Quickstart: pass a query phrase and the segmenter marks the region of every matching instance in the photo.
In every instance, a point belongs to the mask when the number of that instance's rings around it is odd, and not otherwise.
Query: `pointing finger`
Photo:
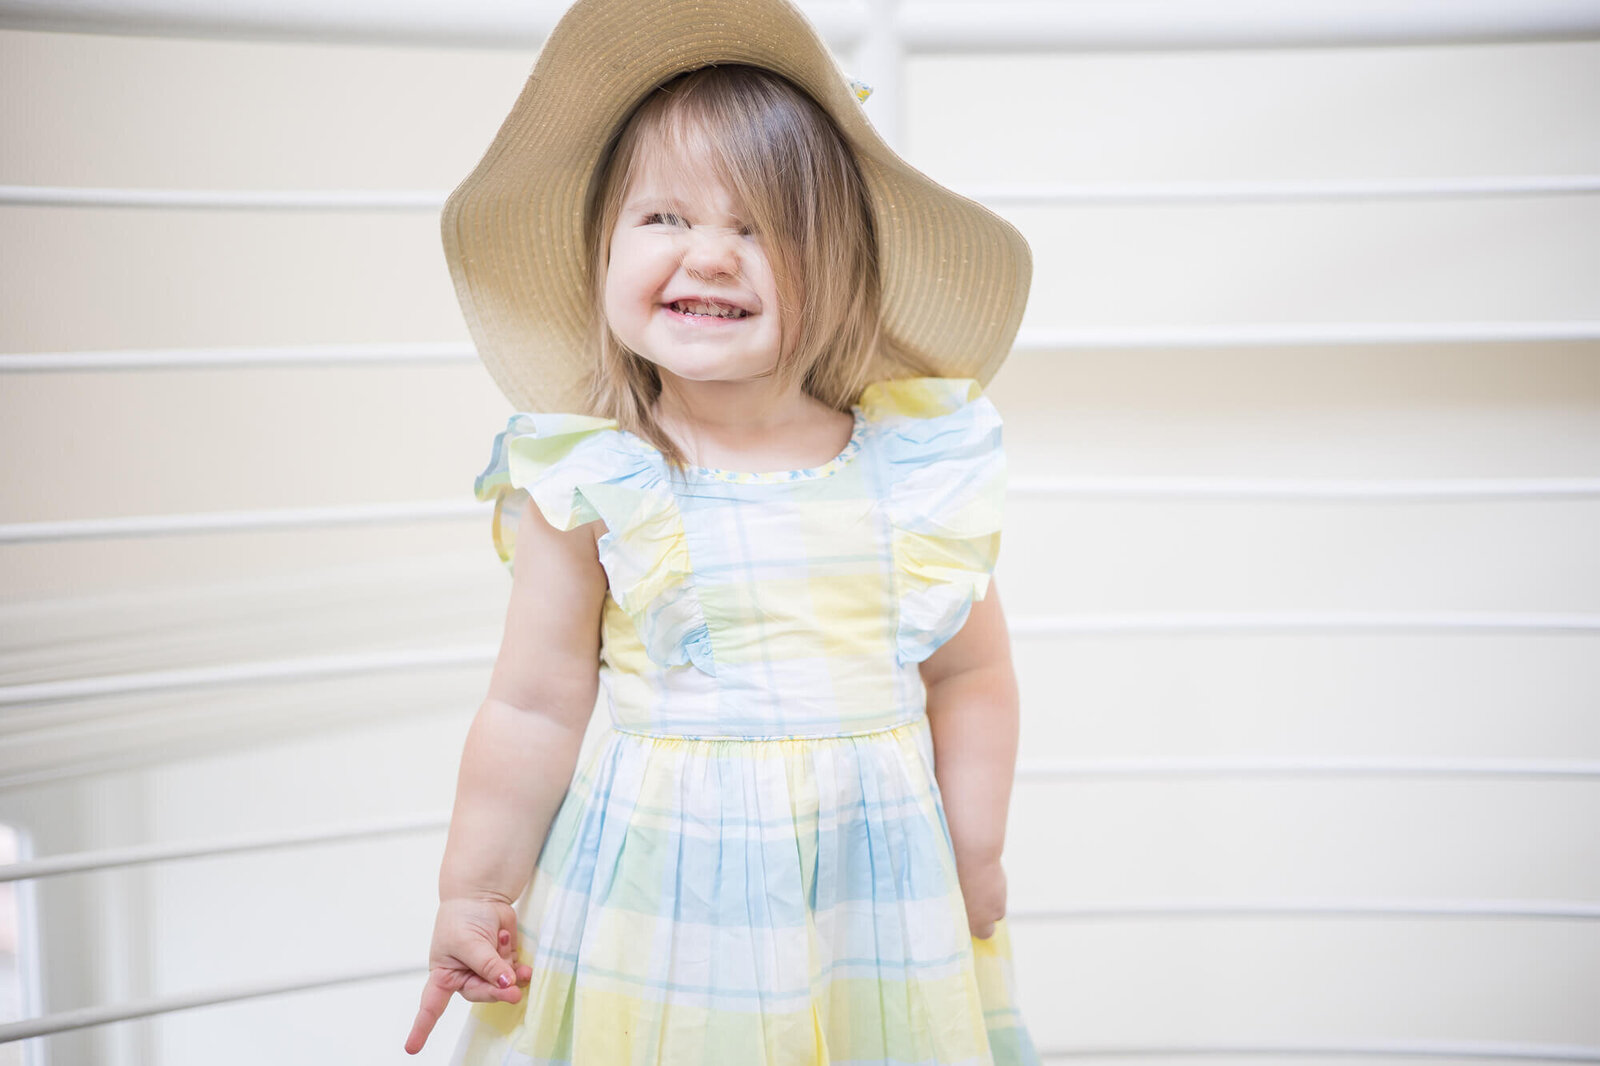
[[[448,1003],[451,991],[444,986],[443,971],[436,971],[430,975],[423,991],[417,1016],[405,1044],[405,1050],[411,1055],[420,1051]]]

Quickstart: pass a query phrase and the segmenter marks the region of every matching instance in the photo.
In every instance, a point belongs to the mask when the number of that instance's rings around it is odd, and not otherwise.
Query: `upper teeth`
[[[742,309],[727,307],[702,301],[676,301],[671,306],[676,310],[687,313],[710,315],[721,317],[745,317],[747,312]]]

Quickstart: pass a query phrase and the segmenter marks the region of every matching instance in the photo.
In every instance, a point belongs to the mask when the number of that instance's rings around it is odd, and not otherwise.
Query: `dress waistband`
[[[693,734],[666,732],[650,732],[624,727],[612,722],[610,727],[614,732],[655,739],[760,742],[834,739],[861,737],[892,732],[910,726],[926,722],[926,712],[889,725],[848,732],[768,735],[724,734]]]

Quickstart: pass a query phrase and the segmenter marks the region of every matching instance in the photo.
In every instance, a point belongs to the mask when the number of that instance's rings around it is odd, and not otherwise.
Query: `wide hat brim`
[[[718,63],[750,64],[773,70],[805,89],[833,118],[854,151],[870,192],[880,247],[883,329],[893,341],[925,359],[938,375],[989,381],[1011,349],[1026,303],[1033,269],[1029,245],[1015,227],[985,207],[938,184],[902,160],[876,132],[823,39],[802,13],[787,0],[577,0],[546,38],[523,89],[480,162],[446,199],[440,222],[446,259],[471,336],[490,375],[517,410],[585,412],[584,379],[594,359],[585,293],[584,204],[601,154],[614,130],[650,90],[679,73]],[[873,369],[872,379],[892,376],[887,364]]]

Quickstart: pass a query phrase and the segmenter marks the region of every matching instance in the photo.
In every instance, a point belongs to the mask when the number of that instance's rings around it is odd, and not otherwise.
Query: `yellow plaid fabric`
[[[475,1005],[453,1059],[460,1064],[1022,1064],[1039,1061],[1016,1003],[1008,925],[986,940],[970,937],[937,783],[919,664],[956,633],[987,588],[999,547],[1005,476],[1000,417],[973,380],[922,378],[876,383],[861,395],[849,444],[819,468],[769,473],[670,469],[653,446],[602,418],[520,413],[511,418],[474,490],[495,503],[494,544],[508,567],[514,555],[516,516],[528,495],[558,529],[601,520],[600,560],[608,576],[599,670],[614,728],[575,774],[520,904],[521,956],[535,972],[522,1003]]]

